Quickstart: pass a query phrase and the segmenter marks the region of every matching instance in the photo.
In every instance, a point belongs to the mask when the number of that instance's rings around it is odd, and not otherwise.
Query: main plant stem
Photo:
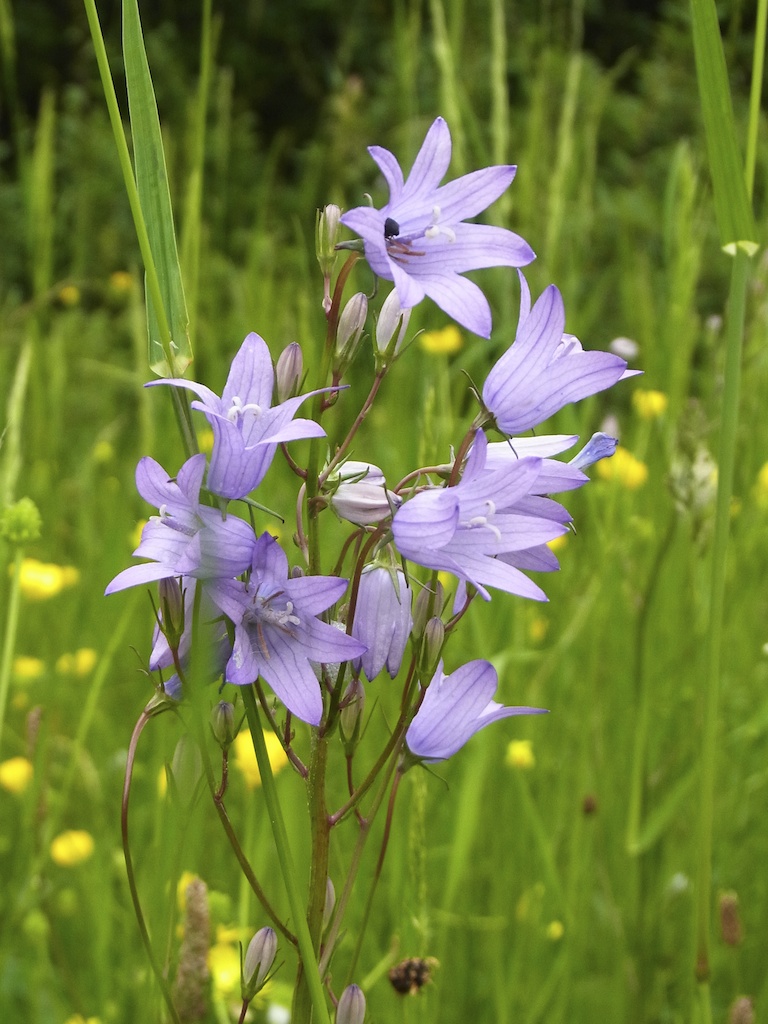
[[[325,790],[328,748],[328,739],[317,730],[313,734],[313,745],[309,775],[307,780],[311,836],[311,860],[309,894],[307,912],[307,923],[316,961],[319,956],[328,876],[330,836],[330,823],[326,805]],[[299,958],[292,1016],[292,1021],[310,1023],[312,1006],[303,958]]]

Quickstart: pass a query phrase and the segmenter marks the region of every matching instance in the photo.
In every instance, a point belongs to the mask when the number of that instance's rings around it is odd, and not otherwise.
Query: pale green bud
[[[3,509],[0,515],[0,535],[15,545],[24,545],[36,541],[41,535],[42,521],[39,511],[33,500],[27,497],[23,497],[15,503]]]

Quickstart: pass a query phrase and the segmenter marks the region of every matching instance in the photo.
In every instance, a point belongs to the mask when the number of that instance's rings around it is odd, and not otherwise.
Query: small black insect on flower
[[[397,221],[390,217],[385,219],[384,228],[384,235],[385,239],[389,239],[397,237],[400,231],[400,227]]]

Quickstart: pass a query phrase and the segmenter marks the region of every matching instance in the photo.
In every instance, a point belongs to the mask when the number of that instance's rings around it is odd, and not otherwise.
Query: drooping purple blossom
[[[107,586],[105,593],[110,594],[126,588],[175,576],[185,576],[201,579],[237,576],[250,565],[256,536],[249,524],[233,515],[224,516],[219,509],[201,505],[199,497],[205,471],[206,457],[199,454],[190,458],[180,469],[174,481],[153,458],[143,457],[137,465],[136,476],[137,490],[146,501],[159,509],[159,515],[151,517],[143,529],[140,545],[132,554],[152,561],[130,567],[118,574]]]
[[[370,682],[385,668],[393,679],[398,673],[411,630],[412,622],[411,608],[412,594],[402,570],[374,563],[366,567],[361,575],[352,629],[352,634],[369,648],[356,665],[361,666]]]
[[[279,443],[300,439],[324,436],[325,432],[319,424],[310,419],[293,419],[299,406],[316,391],[292,398],[273,407],[274,371],[268,347],[260,336],[252,332],[248,334],[234,359],[221,398],[204,385],[183,379],[162,379],[149,382],[148,386],[163,384],[185,388],[194,392],[201,401],[192,401],[192,408],[200,410],[206,415],[214,434],[214,442],[207,482],[210,492],[229,499],[243,498],[261,482],[270,466]]]
[[[543,708],[505,706],[493,700],[498,684],[497,672],[489,661],[475,660],[465,664],[446,676],[441,661],[427,689],[423,700],[406,733],[406,744],[412,756],[419,761],[432,762],[444,760],[452,756],[478,731],[493,722],[510,716],[547,713]]]
[[[525,437],[516,437],[500,442],[488,443],[486,455],[486,468],[490,469],[512,464],[521,457],[533,456],[542,458],[541,472],[535,484],[534,494],[554,494],[579,488],[590,480],[583,470],[596,462],[613,455],[618,444],[618,440],[603,433],[595,433],[574,458],[567,462],[562,462],[551,457],[572,447],[578,440],[578,435],[545,435]]]
[[[453,487],[427,489],[407,500],[393,518],[392,531],[397,549],[405,558],[428,568],[446,571],[475,586],[484,599],[491,599],[486,588],[490,587],[537,600],[547,600],[545,593],[509,561],[516,553],[542,545],[564,533],[570,517],[565,509],[553,502],[540,514],[521,504],[534,492],[543,460],[527,456],[493,469],[486,469],[487,441],[483,432],[478,430],[460,482]]]
[[[432,123],[406,181],[395,155],[380,146],[368,147],[390,190],[389,200],[380,210],[364,205],[344,213],[340,221],[362,237],[369,265],[377,276],[394,281],[401,307],[409,310],[427,296],[465,328],[485,338],[491,336],[491,310],[483,293],[474,283],[461,276],[467,271],[496,266],[524,267],[536,257],[531,248],[520,236],[502,228],[464,222],[477,215],[502,195],[514,178],[516,166],[501,165],[480,169],[440,186],[450,164],[452,143],[447,123],[440,116]]]
[[[217,580],[208,587],[213,602],[233,621],[235,631],[234,648],[226,668],[227,681],[239,685],[249,685],[261,675],[291,712],[309,724],[318,725],[322,717],[323,703],[321,688],[311,663],[337,664],[365,654],[366,645],[316,617],[340,599],[348,582],[337,577],[311,576],[289,578],[287,557],[273,536],[263,533],[254,546],[250,579],[246,582],[234,580]]]
[[[494,365],[487,377],[482,392],[483,404],[494,417],[498,429],[505,434],[514,435],[538,425],[567,404],[577,401],[610,387],[619,380],[639,372],[627,370],[625,361],[612,353],[597,351],[585,351],[576,337],[564,333],[565,313],[561,294],[554,285],[549,285],[531,309],[529,288],[521,273],[521,311],[515,341]]]

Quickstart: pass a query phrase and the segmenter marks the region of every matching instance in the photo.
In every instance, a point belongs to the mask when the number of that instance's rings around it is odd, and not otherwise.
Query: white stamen
[[[441,235],[445,236],[449,243],[455,243],[456,239],[455,231],[451,227],[439,224],[441,214],[441,210],[439,206],[434,206],[432,210],[432,222],[428,228],[424,232],[426,238],[435,238]]]
[[[237,396],[233,396],[231,406],[227,414],[227,419],[231,422],[236,423],[244,416],[246,412],[253,412],[256,417],[260,416],[262,412],[262,408],[256,403],[249,403],[243,404],[241,399]]]

